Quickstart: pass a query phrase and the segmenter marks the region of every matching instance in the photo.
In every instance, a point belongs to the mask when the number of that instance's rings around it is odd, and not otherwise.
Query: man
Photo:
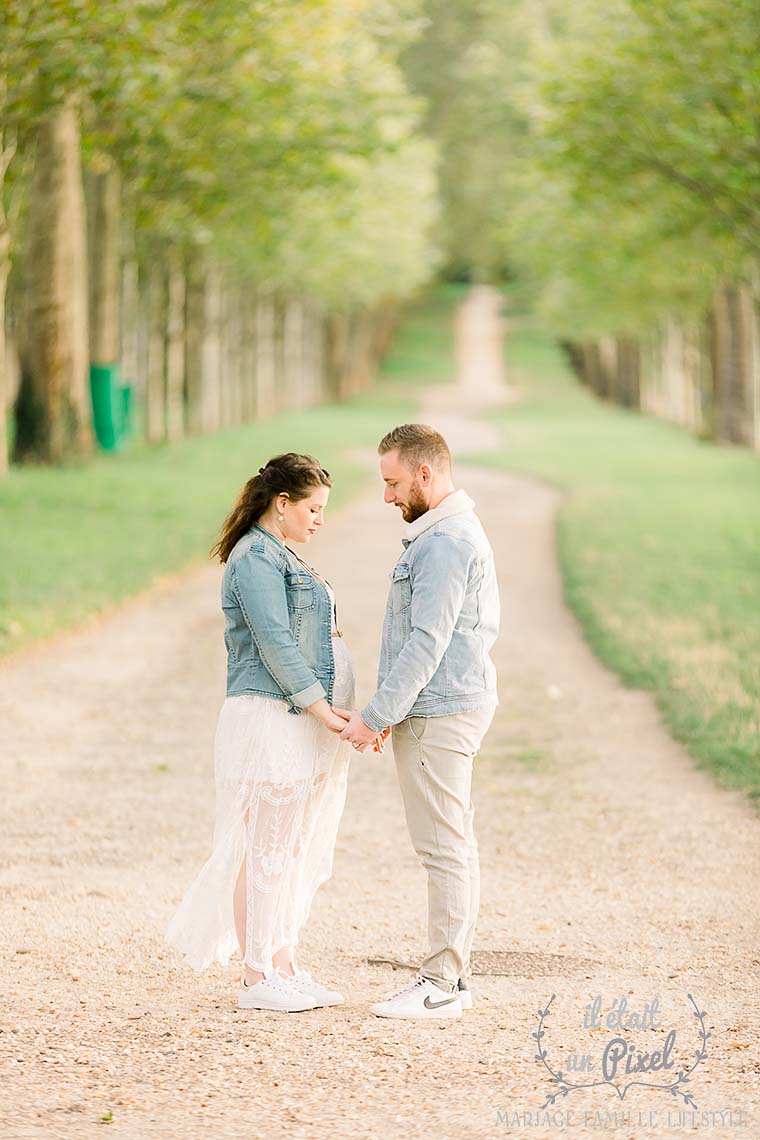
[[[371,1009],[381,1017],[460,1017],[463,1008],[470,1008],[470,955],[479,904],[479,866],[471,797],[472,764],[498,704],[495,669],[489,654],[498,632],[499,599],[493,554],[469,496],[453,486],[450,451],[443,437],[428,425],[410,424],[394,428],[378,445],[386,502],[399,508],[405,521],[404,549],[393,570],[383,632],[377,691],[361,712],[354,711],[341,735],[360,751],[391,725],[395,760],[411,840],[427,871],[429,950],[416,977],[408,986]]]

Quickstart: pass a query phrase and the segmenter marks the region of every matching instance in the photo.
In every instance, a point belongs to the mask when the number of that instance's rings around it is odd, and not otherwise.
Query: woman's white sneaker
[[[296,989],[291,983],[290,977],[282,971],[275,969],[268,976],[251,986],[242,981],[238,993],[238,1008],[282,1011],[287,1012],[299,1012],[314,1008],[321,1004],[315,999]]]
[[[434,982],[419,976],[396,994],[371,1006],[371,1012],[381,1017],[412,1018],[459,1018],[462,1014],[462,1005],[458,988],[450,992],[442,990]]]
[[[459,994],[462,1010],[465,1011],[472,1009],[472,994],[469,985],[460,979],[458,985]]]
[[[314,980],[308,971],[304,969],[298,969],[295,974],[289,977],[290,984],[299,992],[316,1000],[319,1006],[331,1006],[343,1003],[345,998],[339,991],[331,991]]]

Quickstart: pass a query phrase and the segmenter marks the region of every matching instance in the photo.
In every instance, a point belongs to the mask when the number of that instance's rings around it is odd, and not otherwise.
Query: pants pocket
[[[424,736],[428,718],[423,716],[415,716],[408,719],[410,733],[419,744]]]

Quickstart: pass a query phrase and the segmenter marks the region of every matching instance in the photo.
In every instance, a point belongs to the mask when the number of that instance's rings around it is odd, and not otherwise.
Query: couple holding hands
[[[214,747],[216,805],[212,852],[165,931],[167,940],[199,971],[216,961],[225,964],[239,947],[243,962],[239,1007],[293,1012],[342,1003],[342,994],[326,988],[295,962],[297,940],[319,886],[330,877],[352,751],[381,750],[390,733],[411,842],[427,871],[429,951],[412,982],[370,1009],[379,1016],[407,1018],[457,1017],[472,1004],[469,986],[470,954],[479,905],[479,867],[471,797],[472,763],[498,704],[495,669],[489,653],[499,630],[499,597],[493,554],[469,496],[453,484],[450,451],[443,437],[428,425],[409,424],[391,430],[378,445],[386,502],[399,508],[404,519],[403,550],[391,574],[376,691],[366,707],[356,710],[353,665],[338,625],[336,599],[331,585],[286,543],[305,544],[322,527],[332,479],[313,457],[290,452],[271,459],[244,487],[213,549],[225,566],[221,592],[227,654],[227,695],[219,714]]]

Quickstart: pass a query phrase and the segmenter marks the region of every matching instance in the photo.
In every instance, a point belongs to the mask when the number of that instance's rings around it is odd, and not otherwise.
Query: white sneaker
[[[464,982],[460,979],[458,983],[458,988],[461,1005],[463,1011],[470,1010],[472,1007],[472,994],[468,983]]]
[[[462,1016],[462,1005],[458,989],[451,992],[444,991],[431,981],[419,976],[398,992],[381,1002],[371,1006],[371,1012],[379,1016],[402,1018],[457,1018]]]
[[[339,991],[331,991],[314,980],[308,971],[304,969],[298,969],[295,974],[288,979],[292,987],[300,993],[316,1000],[319,1006],[330,1006],[344,1003],[344,996]]]
[[[238,1008],[251,1009],[274,1010],[288,1012],[298,1012],[317,1007],[319,1002],[294,988],[288,975],[276,968],[266,977],[253,985],[248,985],[242,979],[238,995]]]

